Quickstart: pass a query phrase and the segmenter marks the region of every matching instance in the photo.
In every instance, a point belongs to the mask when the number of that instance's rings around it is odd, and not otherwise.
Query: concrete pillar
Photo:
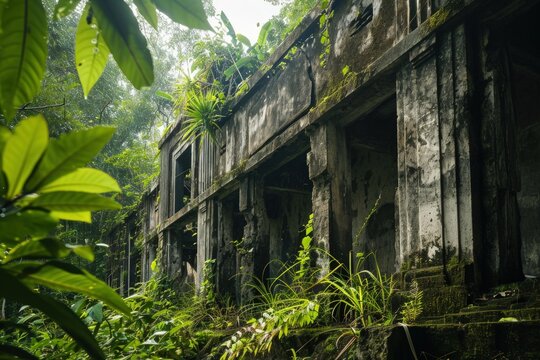
[[[198,208],[197,227],[197,250],[196,263],[197,275],[195,278],[195,284],[196,288],[198,290],[203,279],[203,270],[206,260],[215,259],[217,255],[217,233],[218,229],[217,212],[217,205],[215,200],[208,200],[201,203]]]
[[[396,202],[398,206],[399,241],[396,245],[398,267],[421,267],[446,264],[452,260],[472,262],[473,239],[471,171],[469,126],[470,116],[467,102],[469,94],[469,79],[466,66],[466,51],[464,30],[462,25],[450,32],[430,37],[410,52],[408,64],[397,74],[398,144],[398,189]]]
[[[253,290],[247,284],[252,283],[254,276],[262,279],[267,275],[264,273],[269,260],[269,233],[268,222],[264,200],[264,184],[262,178],[256,173],[244,180],[240,186],[240,211],[244,214],[245,222],[243,243],[238,248],[240,287],[240,302],[244,304],[250,301],[253,297]]]
[[[350,164],[344,131],[331,123],[326,123],[309,131],[311,150],[308,154],[309,177],[313,183],[312,204],[314,217],[313,221],[314,231],[314,246],[329,251],[334,257],[343,262],[347,261],[349,252],[352,248],[352,236],[350,211],[351,207],[350,202],[351,190],[350,177]],[[328,269],[328,262],[323,255],[316,262],[324,269]]]

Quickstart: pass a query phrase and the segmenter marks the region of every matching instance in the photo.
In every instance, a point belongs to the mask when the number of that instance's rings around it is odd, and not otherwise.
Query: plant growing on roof
[[[182,141],[187,142],[193,142],[199,139],[201,143],[205,138],[209,138],[213,143],[217,143],[219,135],[220,129],[218,122],[222,117],[221,112],[223,104],[223,94],[212,89],[205,91],[199,88],[195,88],[188,91],[187,95],[187,99],[183,114],[185,118],[181,132],[182,134]]]

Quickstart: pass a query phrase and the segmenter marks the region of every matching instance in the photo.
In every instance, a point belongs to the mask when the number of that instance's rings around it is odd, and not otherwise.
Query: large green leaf
[[[7,191],[7,183],[3,172],[2,161],[3,155],[2,157],[3,150],[8,139],[11,135],[11,133],[8,128],[5,127],[0,125],[0,197],[5,195]]]
[[[2,26],[0,37],[0,105],[8,121],[13,118],[18,108],[24,104],[30,102],[40,89],[40,84],[45,70],[47,54],[47,24],[46,13],[40,0],[8,0],[2,13],[2,18],[0,22]]]
[[[2,286],[0,286],[0,297],[16,302],[16,303],[29,305],[41,311],[53,320],[95,359],[105,359],[104,355],[95,339],[79,317],[65,305],[47,296],[32,291],[13,275],[0,266],[0,277],[2,280]]]
[[[243,67],[251,65],[256,64],[257,60],[254,56],[248,56],[241,58],[223,72],[224,75],[228,80],[236,71],[240,71]]]
[[[102,171],[90,168],[80,168],[57,179],[52,181],[37,190],[41,193],[67,191],[71,191],[93,193],[120,192],[121,190],[116,180]]]
[[[91,213],[90,211],[68,212],[56,211],[52,211],[50,214],[54,217],[58,219],[69,220],[74,221],[78,221],[82,222],[91,223]]]
[[[246,46],[246,47],[251,48],[252,45],[251,44],[250,40],[245,36],[241,34],[237,34],[236,37],[238,41],[239,41]]]
[[[58,220],[52,217],[48,212],[36,210],[24,210],[4,217],[0,217],[0,242],[13,245],[30,237],[42,237],[46,236],[56,227]]]
[[[121,0],[91,0],[92,7],[104,39],[118,65],[124,74],[135,88],[139,89],[146,86],[150,86],[153,82],[154,78],[153,66],[151,54],[147,47],[147,43],[146,39],[139,29],[137,21],[130,9],[128,5]]]
[[[2,168],[6,177],[8,185],[7,198],[10,199],[20,194],[26,182],[47,146],[49,138],[47,124],[42,115],[36,115],[23,120],[16,126],[13,134],[6,142],[2,156]]]
[[[55,216],[58,216],[59,212],[73,212],[120,209],[122,206],[112,199],[95,194],[90,193],[74,192],[54,192],[42,194],[34,200],[31,204],[32,207],[42,208],[53,211],[56,211]]]
[[[267,21],[262,27],[259,33],[257,41],[257,45],[262,49],[265,47],[270,30],[273,28],[274,24],[275,23],[271,21]]]
[[[191,28],[206,30],[213,30],[209,23],[201,0],[153,0],[159,10],[164,13],[175,22],[179,23]]]
[[[3,261],[5,263],[22,258],[30,259],[61,258],[68,256],[72,252],[81,257],[89,261],[94,261],[94,255],[92,249],[86,245],[66,245],[58,239],[54,238],[42,238],[44,239],[32,240],[28,240],[21,243],[9,251]]]
[[[102,301],[116,310],[129,316],[131,310],[117,293],[103,282],[84,270],[63,262],[53,260],[45,263],[30,261],[25,261],[7,264],[2,266],[24,282],[30,285],[41,285],[56,290],[73,292],[85,295]]]
[[[95,127],[90,129],[69,133],[61,136],[57,139],[51,141],[41,161],[36,170],[27,183],[26,188],[28,191],[32,191],[80,167],[84,166],[94,158],[94,157],[110,139],[114,133],[114,129],[109,127]]]
[[[23,349],[12,345],[6,344],[0,344],[0,359],[16,359],[35,360],[39,360],[39,358],[30,353]]]
[[[82,0],[58,0],[58,2],[55,7],[54,9],[54,13],[53,17],[55,20],[59,20],[63,17],[67,16],[72,13],[80,2]]]
[[[158,26],[158,20],[156,8],[155,4],[150,0],[134,0],[134,4],[135,4],[139,12],[153,28],[157,30]]]
[[[223,11],[221,11],[220,16],[222,22],[228,30],[227,33],[232,39],[234,44],[237,40],[236,35],[236,33],[233,26],[229,19]]]
[[[44,239],[32,240],[27,240],[22,242],[9,251],[9,252],[3,260],[4,264],[16,259],[23,258],[32,259],[55,258],[62,258],[67,256],[71,251],[59,240],[55,238],[42,238]]]
[[[98,28],[95,17],[88,17],[88,6],[80,20],[77,29],[75,47],[75,60],[77,70],[85,98],[87,98],[90,91],[102,74],[106,66],[110,52]]]

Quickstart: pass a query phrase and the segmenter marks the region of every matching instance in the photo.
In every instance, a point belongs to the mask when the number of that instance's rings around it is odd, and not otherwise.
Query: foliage
[[[423,299],[423,293],[420,289],[416,281],[412,281],[409,292],[408,297],[408,301],[403,304],[399,314],[402,316],[402,322],[406,324],[410,324],[415,322],[421,314],[423,310],[423,305],[422,307]]]
[[[252,318],[228,340],[222,345],[225,349],[220,359],[241,359],[250,354],[269,353],[274,342],[289,334],[291,330],[313,325],[319,317],[321,295],[316,293],[317,286],[321,284],[321,279],[318,279],[319,270],[310,266],[312,247],[311,247],[313,227],[313,216],[310,214],[310,219],[304,230],[305,232],[300,249],[295,260],[292,264],[283,264],[278,276],[267,283],[254,277],[252,286],[257,294],[254,303],[248,305],[243,309],[245,313],[259,314],[259,318]]]
[[[243,359],[250,355],[270,352],[275,342],[290,335],[302,328],[325,324],[331,321],[347,321],[349,327],[342,335],[351,338],[341,351],[340,356],[346,353],[358,338],[359,332],[355,329],[377,325],[389,325],[396,319],[391,307],[391,299],[395,290],[395,283],[391,276],[382,274],[374,258],[375,267],[373,272],[365,268],[367,258],[375,255],[365,256],[359,252],[354,267],[352,257],[347,268],[329,254],[320,249],[314,249],[311,245],[313,233],[313,215],[310,215],[300,249],[292,264],[284,264],[277,277],[267,282],[254,278],[252,286],[257,294],[255,301],[244,307],[243,313],[260,314],[250,320],[223,344],[224,350],[221,359]],[[324,275],[320,269],[312,265],[316,261],[311,257],[315,254],[330,257],[333,271]],[[295,356],[298,349],[289,349]],[[417,307],[421,302],[421,298],[417,300]],[[338,328],[333,331],[344,331]]]
[[[67,263],[58,261],[72,253],[89,261],[95,260],[92,250],[89,246],[66,244],[56,238],[48,236],[61,219],[90,222],[90,210],[118,209],[120,205],[110,198],[99,195],[100,193],[119,192],[120,188],[114,179],[99,170],[82,167],[92,159],[112,136],[114,129],[105,127],[98,127],[67,134],[57,139],[49,140],[47,124],[44,118],[38,115],[22,120],[12,131],[0,126],[0,264],[0,278],[3,284],[0,290],[0,297],[21,304],[26,304],[41,311],[53,320],[94,358],[105,358],[97,342],[84,324],[61,302],[49,295],[35,291],[35,287],[42,286],[53,290],[79,293],[102,301],[116,310],[129,316],[130,310],[118,295],[105,284],[86,271]]]
[[[54,21],[72,14],[79,4],[86,3],[85,11],[81,14],[76,39],[76,67],[86,96],[104,71],[110,51],[119,67],[135,88],[139,89],[151,85],[154,79],[153,63],[146,39],[139,27],[140,25],[125,0],[59,0],[56,5],[53,16]],[[6,119],[10,122],[14,117],[17,109],[29,102],[37,95],[45,70],[47,55],[48,19],[42,0],[5,0],[0,3],[0,46],[3,50],[0,54],[0,106]],[[192,28],[211,30],[201,0],[147,0],[136,2],[137,8],[142,17],[152,26],[157,27],[156,8],[174,21]]]
[[[284,264],[276,277],[268,280],[254,278],[250,286],[257,292],[254,301],[237,309],[215,292],[214,260],[209,260],[205,263],[203,280],[200,291],[197,296],[193,290],[176,293],[166,281],[155,277],[139,287],[135,294],[124,300],[132,310],[130,319],[113,312],[104,304],[83,299],[76,300],[71,307],[86,323],[107,354],[116,359],[165,359],[172,358],[193,359],[208,355],[213,358],[230,359],[243,359],[251,356],[269,354],[277,343],[286,344],[285,338],[296,336],[300,330],[347,320],[348,328],[334,327],[329,331],[336,332],[340,339],[348,339],[339,356],[345,355],[353,346],[359,335],[358,328],[388,324],[394,321],[394,315],[390,308],[390,298],[394,290],[392,278],[381,273],[377,266],[372,272],[363,268],[367,258],[361,254],[357,255],[356,267],[349,265],[348,270],[344,270],[344,265],[332,259],[334,271],[325,275],[314,265],[313,254],[321,255],[321,250],[312,248],[313,216],[309,217],[297,256],[293,262]],[[20,331],[13,335],[14,342],[25,347],[39,356],[54,359],[77,359],[85,357],[68,343],[66,337],[59,336],[59,328],[29,308],[24,308],[19,318],[19,323],[30,327],[38,336],[31,336],[26,332]],[[416,301],[415,307],[421,306],[421,297],[411,288],[411,298]],[[295,356],[299,356],[301,348],[287,349]],[[412,308],[406,305],[402,310],[402,314]]]
[[[219,308],[213,303],[207,302],[190,292],[176,293],[164,279],[155,277],[140,286],[135,294],[125,299],[126,303],[132,310],[130,319],[113,312],[101,303],[89,301],[85,298],[77,299],[73,302],[72,309],[86,323],[110,358],[121,359],[195,359],[207,344],[212,344],[214,338],[222,336],[217,329],[231,327],[236,313],[232,313],[230,308]],[[38,334],[32,338],[24,331],[11,336],[16,343],[23,345],[42,358],[55,359],[82,359],[86,357],[68,344],[67,338],[59,336],[57,327],[29,308],[22,308],[18,323],[28,327]]]
[[[389,325],[393,322],[394,316],[391,306],[391,298],[395,290],[395,283],[391,276],[382,274],[374,258],[375,266],[374,272],[364,268],[364,264],[370,256],[375,257],[371,254],[365,257],[363,253],[356,253],[356,267],[353,269],[353,262],[351,258],[349,260],[349,265],[347,269],[343,269],[343,265],[339,264],[335,269],[335,274],[324,281],[328,286],[327,290],[336,296],[332,302],[335,314],[343,314],[344,318],[349,321],[356,327],[365,327],[377,324]]]
[[[208,138],[215,143],[218,141],[218,136],[220,128],[217,121],[223,116],[220,113],[223,99],[215,91],[211,90],[204,92],[200,90],[190,90],[187,95],[188,98],[184,113],[186,119],[183,124],[182,133],[182,140],[185,142],[192,142],[198,139],[202,142],[203,139]]]

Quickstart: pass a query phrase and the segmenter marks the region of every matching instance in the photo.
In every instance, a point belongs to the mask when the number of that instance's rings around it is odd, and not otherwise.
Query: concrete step
[[[471,311],[449,314],[442,317],[442,321],[447,324],[463,324],[477,322],[497,322],[501,319],[506,318],[514,318],[520,321],[525,320],[540,320],[540,308],[522,308],[524,309],[488,310]]]
[[[405,328],[400,326],[372,328],[364,330],[357,349],[357,358],[363,360],[371,359],[400,360],[414,359],[412,347],[419,359],[540,359],[540,342],[536,334],[540,334],[540,320],[505,322],[484,322],[464,324],[418,325],[412,325]],[[407,333],[408,331],[411,341],[408,340]]]

